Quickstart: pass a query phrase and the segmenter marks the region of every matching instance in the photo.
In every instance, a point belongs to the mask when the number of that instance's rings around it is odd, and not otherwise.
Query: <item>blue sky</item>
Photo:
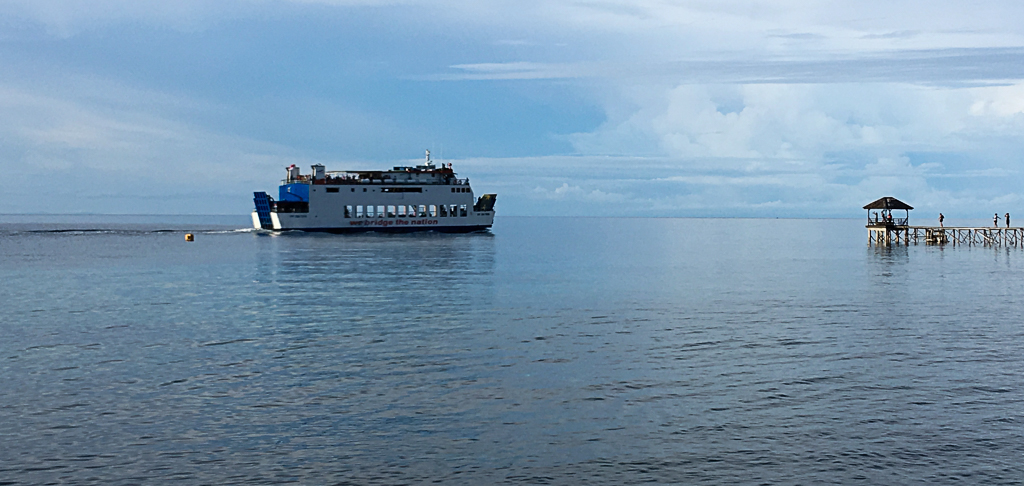
[[[502,1],[244,0],[158,2],[145,0],[8,0],[0,4],[0,213],[248,214],[253,190],[273,190],[288,164],[324,163],[330,169],[387,167],[420,158],[425,148],[449,162],[481,192],[497,192],[499,215],[832,217],[861,216],[861,206],[880,196],[894,195],[917,207],[923,219],[940,211],[955,219],[1024,210],[1024,4],[1008,1],[717,1],[591,0]]]

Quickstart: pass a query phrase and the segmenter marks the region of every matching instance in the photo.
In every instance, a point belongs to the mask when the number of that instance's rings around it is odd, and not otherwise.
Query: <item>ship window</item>
[[[384,217],[385,215],[385,206],[381,205],[377,206],[376,207],[377,210],[376,215],[378,217]]]
[[[449,216],[452,217],[456,217],[458,214],[457,209],[458,211],[458,206],[456,205],[450,205],[449,208]]]
[[[439,207],[438,205],[439,211],[439,216],[442,217],[447,217],[447,206],[445,205],[440,205]]]
[[[346,205],[344,211],[344,217],[347,218],[351,218],[352,216],[352,206],[350,205]]]
[[[432,217],[437,217],[438,215],[437,205],[429,205],[429,216]]]
[[[367,189],[365,188],[363,188],[363,192],[367,192]]]
[[[422,217],[426,217],[427,215],[427,206],[425,205],[419,205],[418,208],[418,212],[417,216]]]
[[[351,188],[351,192],[355,192],[355,188]]]
[[[355,214],[357,218],[360,218],[364,217],[364,207],[360,205],[359,205],[355,207]]]
[[[395,217],[396,213],[396,207],[392,205],[388,205],[390,206],[387,206],[387,217]],[[383,208],[383,206],[380,207]]]
[[[397,206],[397,216],[401,217],[405,217],[406,215],[406,206],[404,205],[401,205]],[[391,212],[390,210],[389,213]]]
[[[331,193],[335,193],[339,192],[339,188],[332,188],[328,187],[330,188],[326,188],[326,192]]]
[[[466,217],[467,215],[467,205],[461,205],[460,208],[460,216],[462,217]]]
[[[451,191],[453,193],[455,192],[455,188],[452,188]]]
[[[374,215],[374,206],[366,206],[366,212],[365,210],[366,217],[373,217]]]

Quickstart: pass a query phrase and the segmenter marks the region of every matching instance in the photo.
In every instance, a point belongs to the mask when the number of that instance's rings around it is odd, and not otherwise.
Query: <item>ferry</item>
[[[427,231],[450,232],[471,232],[488,230],[493,223],[496,194],[484,194],[474,201],[474,194],[468,178],[461,180],[453,170],[451,163],[435,166],[427,150],[425,164],[413,166],[397,166],[385,171],[326,171],[323,164],[312,165],[312,173],[304,176],[294,164],[286,168],[287,174],[279,187],[277,200],[265,192],[254,192],[255,210],[251,213],[255,229],[278,231],[294,230],[339,233],[372,231],[395,232]]]

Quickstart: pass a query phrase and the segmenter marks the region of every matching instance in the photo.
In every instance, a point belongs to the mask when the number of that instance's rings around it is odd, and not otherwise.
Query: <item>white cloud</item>
[[[134,23],[139,22],[190,31],[205,27],[233,14],[228,2],[210,2],[202,0],[182,0],[168,1],[146,0],[7,0],[0,5],[0,14],[6,21],[7,28],[26,23],[40,24],[52,36],[66,38],[85,30],[113,24]]]
[[[584,64],[561,64],[526,62],[513,62],[509,63],[481,63],[453,65],[449,67],[463,72],[461,73],[423,76],[427,79],[442,80],[517,80],[540,79],[575,78],[598,75],[599,71],[595,67]]]
[[[487,178],[508,182],[502,190],[521,199],[516,203],[529,211],[543,211],[538,201],[589,202],[573,209],[584,214],[618,214],[621,207],[631,208],[624,213],[655,215],[732,214],[757,215],[843,215],[882,195],[896,195],[923,209],[967,213],[989,207],[1024,201],[1019,187],[1024,139],[1024,84],[975,88],[937,88],[895,83],[797,85],[775,84],[737,85],[682,85],[672,88],[634,87],[608,95],[608,121],[598,129],[569,137],[581,155],[573,159],[541,159],[510,161],[518,170],[544,180],[543,184],[510,175],[510,170]]]
[[[586,34],[615,37],[612,41],[594,48],[613,48],[618,54],[633,53],[627,57],[656,58],[676,57],[681,53],[774,52],[924,49],[951,47],[993,47],[1022,45],[1024,27],[1017,21],[1024,16],[1023,4],[998,0],[979,0],[975,2],[906,0],[867,0],[859,2],[792,0],[501,0],[482,2],[466,0],[228,0],[213,2],[202,0],[88,0],[6,0],[0,7],[0,14],[8,19],[21,18],[43,23],[54,33],[63,36],[96,24],[144,21],[188,29],[240,15],[293,8],[324,7],[341,9],[373,7],[387,9],[388,15],[400,15],[400,10],[414,8],[426,23],[438,23],[442,31],[449,26],[530,34],[513,38],[582,36],[581,40],[591,38]],[[635,49],[643,43],[647,49]]]
[[[0,36],[38,36],[37,29],[61,39],[118,24],[189,31],[216,28],[219,22],[254,16],[272,27],[277,13],[301,23],[302,13],[352,9],[388,25],[423,23],[422,42],[443,41],[444,55],[429,53],[414,73],[395,68],[396,77],[459,80],[555,80],[596,98],[608,116],[602,126],[563,136],[576,150],[575,156],[455,161],[473,169],[466,174],[497,191],[512,214],[633,214],[686,215],[696,211],[777,211],[792,214],[838,214],[891,191],[926,206],[975,201],[1021,201],[1016,189],[971,187],[962,180],[1019,181],[1024,123],[1024,4],[992,0],[972,2],[901,0],[852,2],[779,0],[499,0],[492,2],[424,0],[226,0],[222,2],[135,0],[9,0],[0,4]],[[0,167],[9,177],[0,183],[6,194],[43,195],[39,174],[68,173],[66,193],[170,197],[180,188],[232,197],[263,187],[268,177],[290,162],[311,163],[308,146],[286,147],[244,136],[234,136],[189,122],[187,114],[200,110],[228,112],[238,108],[113,82],[73,92],[78,81],[63,78],[64,68],[89,68],[59,59],[42,59],[50,74],[19,74],[19,85],[0,83]],[[337,123],[346,96],[374,90],[323,85],[309,103],[292,103],[273,114],[316,120],[298,128],[320,136],[362,124],[358,115]],[[406,134],[380,125],[358,133],[386,144]],[[50,202],[15,198],[16,210],[32,210]],[[401,64],[386,56],[403,45],[379,49],[379,66]],[[250,65],[225,67],[250,74],[281,68]],[[338,37],[337,41],[358,48],[379,39]],[[319,63],[335,54],[295,49]],[[955,179],[964,185],[951,189],[945,184]],[[11,55],[32,56],[31,48]]]
[[[713,211],[712,201],[730,201],[722,210],[795,212],[805,214],[834,214],[884,195],[896,195],[924,208],[971,211],[960,204],[974,204],[977,208],[1022,200],[1019,182],[1024,140],[1024,84],[978,88],[940,88],[888,83],[872,84],[829,84],[683,85],[659,90],[632,87],[609,97],[608,121],[594,132],[574,134],[570,138],[581,154],[592,156],[639,152],[644,145],[651,155],[671,162],[661,176],[648,176],[650,187],[674,187],[655,198],[655,205],[667,211],[675,204],[676,211]]]
[[[635,144],[634,140],[654,141],[661,155],[676,157],[713,157],[810,161],[823,162],[828,153],[855,151],[875,156],[894,155],[913,150],[962,150],[980,144],[975,135],[983,134],[986,141],[995,133],[1007,137],[1024,136],[1024,85],[966,89],[941,89],[898,84],[844,85],[802,85],[760,84],[718,86],[682,85],[669,90],[659,97],[645,96],[630,102],[637,107],[630,111],[617,107],[609,109],[609,120],[595,132],[575,134],[570,138],[581,153],[612,153]],[[623,98],[630,99],[632,90],[623,94]]]
[[[970,110],[971,115],[990,119],[1000,125],[1007,124],[1020,124],[1024,119],[1021,115],[1024,114],[1024,84],[972,90],[974,101],[971,105]]]
[[[215,133],[160,114],[162,103],[175,102],[160,94],[122,88],[112,92],[121,97],[134,96],[134,103],[124,98],[120,101],[136,107],[114,109],[106,103],[56,95],[43,95],[21,88],[0,85],[0,141],[0,168],[6,175],[0,182],[0,189],[6,196],[5,206],[9,212],[191,213],[242,213],[248,205],[243,195],[268,184],[281,168],[291,163],[308,164],[309,160],[285,148],[254,140]],[[98,97],[109,91],[110,84],[98,83],[94,86]]]
[[[584,202],[598,202],[605,203],[620,202],[627,199],[622,194],[605,192],[598,189],[587,190],[577,185],[571,185],[564,181],[561,186],[551,189],[540,187],[534,189],[535,194],[545,199],[556,200],[560,200],[571,199]]]

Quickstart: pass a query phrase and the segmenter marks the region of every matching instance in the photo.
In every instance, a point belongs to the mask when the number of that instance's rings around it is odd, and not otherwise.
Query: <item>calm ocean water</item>
[[[248,218],[110,218],[87,222],[57,218],[7,217],[0,225],[0,334],[0,484],[132,484],[175,481],[185,484],[419,484],[554,484],[713,483],[1020,484],[1024,479],[1024,248],[913,247],[871,248],[861,220],[499,218],[491,234],[350,235],[262,234],[244,230]],[[195,243],[184,242],[184,231],[195,231]]]

